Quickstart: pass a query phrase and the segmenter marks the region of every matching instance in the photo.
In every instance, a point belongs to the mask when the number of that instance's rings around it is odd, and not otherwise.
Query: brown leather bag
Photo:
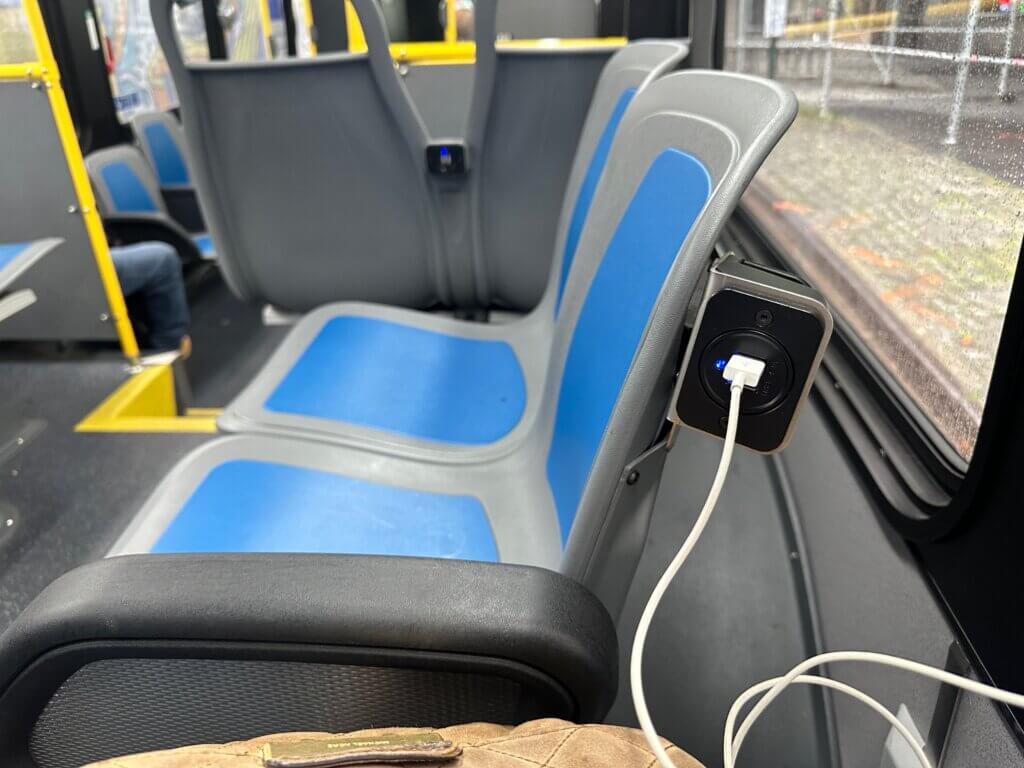
[[[351,766],[415,766],[427,768],[652,768],[656,761],[640,731],[611,725],[576,725],[562,720],[544,719],[513,727],[477,723],[437,729],[394,728],[358,731],[346,734],[305,733],[280,734],[221,745],[202,745],[111,759],[90,765],[85,768],[344,768]],[[664,742],[677,768],[702,768],[698,762],[674,745]]]

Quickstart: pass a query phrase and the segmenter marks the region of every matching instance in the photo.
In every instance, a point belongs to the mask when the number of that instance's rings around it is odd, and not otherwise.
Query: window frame
[[[996,462],[990,460],[1007,427],[998,418],[1011,398],[1017,397],[1020,387],[1017,361],[1024,359],[1024,271],[1020,268],[1024,253],[1024,236],[1015,274],[974,452],[969,462],[960,457],[923,411],[839,314],[835,318],[835,331],[814,387],[814,397],[824,406],[837,432],[841,435],[885,517],[901,535],[912,541],[935,541],[949,535],[969,518],[979,486],[996,470]],[[742,202],[723,233],[722,246],[752,259],[802,273]]]

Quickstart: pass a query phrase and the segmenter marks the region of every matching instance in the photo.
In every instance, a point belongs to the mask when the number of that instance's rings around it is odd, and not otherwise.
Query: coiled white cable
[[[909,729],[894,713],[872,697],[847,684],[820,676],[800,675],[792,680],[791,683],[813,685],[832,689],[846,694],[863,703],[887,720],[890,724],[907,742],[922,768],[933,768],[924,750],[923,746]],[[724,754],[727,760],[734,760],[730,741],[739,712],[749,700],[773,687],[784,679],[780,677],[768,680],[751,687],[737,698],[730,710],[724,734]],[[726,768],[733,768],[733,762],[726,762]]]
[[[750,729],[765,710],[785,689],[805,672],[819,665],[843,662],[863,662],[888,666],[913,673],[1019,708],[1024,708],[1024,695],[1009,692],[920,663],[880,653],[849,651],[820,654],[797,665],[786,675],[775,682],[745,718],[733,739],[732,734],[741,704],[734,704],[727,721],[723,755],[725,768],[733,768],[744,740]]]
[[[837,690],[862,702],[888,721],[908,743],[923,768],[932,768],[923,747],[905,725],[889,710],[870,696],[847,684],[804,673],[819,665],[853,661],[886,665],[924,676],[1000,702],[1024,709],[1024,695],[1007,692],[927,665],[883,654],[867,652],[833,652],[818,655],[799,664],[786,675],[754,685],[738,697],[728,715],[723,741],[724,768],[735,768],[735,761],[750,729],[771,703],[791,684],[810,684]],[[700,514],[676,555],[656,585],[641,616],[633,642],[630,663],[630,682],[635,711],[644,736],[662,768],[674,768],[674,764],[662,744],[649,713],[643,688],[642,673],[643,652],[653,617],[667,589],[694,549],[709,521],[723,488],[734,450],[739,417],[739,408],[744,386],[756,387],[764,368],[763,362],[734,355],[726,367],[725,377],[731,381],[729,413],[721,458],[712,485]],[[744,705],[755,696],[767,691],[744,719],[734,737],[735,724]]]

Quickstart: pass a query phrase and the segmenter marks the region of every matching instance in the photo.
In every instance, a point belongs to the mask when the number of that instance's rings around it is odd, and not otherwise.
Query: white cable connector
[[[733,354],[726,365],[723,374],[723,378],[734,386],[738,385],[753,390],[757,388],[766,366],[764,361],[738,354]]]

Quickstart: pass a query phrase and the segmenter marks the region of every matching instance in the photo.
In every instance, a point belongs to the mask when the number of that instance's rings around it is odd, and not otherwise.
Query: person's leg
[[[148,242],[110,249],[116,271],[125,296],[141,292],[145,304],[146,320],[152,347],[159,350],[179,349],[188,331],[189,313],[180,261],[176,251],[169,245],[159,242]]]

